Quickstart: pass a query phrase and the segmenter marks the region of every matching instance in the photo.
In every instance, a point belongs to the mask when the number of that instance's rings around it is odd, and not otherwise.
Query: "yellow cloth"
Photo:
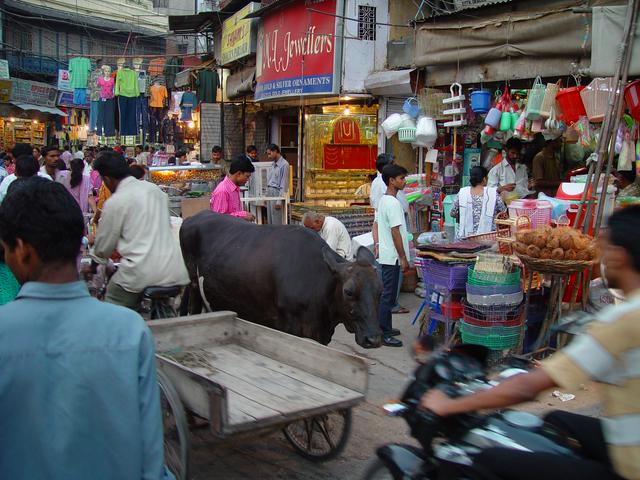
[[[165,105],[165,101],[168,96],[167,88],[163,85],[152,85],[150,88],[150,97],[149,106],[153,108],[163,108]]]
[[[600,320],[591,325],[586,334],[576,337],[569,346],[543,362],[542,367],[559,387],[570,390],[590,381],[598,382],[603,408],[602,427],[612,463],[617,473],[630,480],[640,480],[640,386],[640,369],[638,365],[640,357],[640,291],[636,291],[627,303],[610,307],[601,311],[599,315]]]

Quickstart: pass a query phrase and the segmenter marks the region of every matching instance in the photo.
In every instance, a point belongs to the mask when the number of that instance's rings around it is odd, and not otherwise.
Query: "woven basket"
[[[464,238],[468,241],[483,242],[495,242],[497,238],[497,233],[498,232],[494,231],[493,232],[489,232],[487,233],[470,235]]]
[[[450,119],[450,116],[444,114],[443,112],[446,107],[442,102],[443,98],[447,98],[451,95],[436,89],[428,88],[423,88],[418,95],[418,101],[425,116],[430,117],[436,120],[443,120]]]
[[[549,273],[564,274],[580,272],[590,267],[595,262],[592,260],[587,261],[575,260],[564,260],[542,259],[532,257],[518,253],[516,254],[527,268],[534,271],[545,273]]]

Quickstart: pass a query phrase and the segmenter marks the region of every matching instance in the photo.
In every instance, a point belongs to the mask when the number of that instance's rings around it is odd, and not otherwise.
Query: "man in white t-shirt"
[[[383,286],[383,292],[380,300],[379,311],[379,321],[383,334],[383,342],[385,346],[400,347],[404,344],[394,337],[400,334],[399,330],[392,328],[392,308],[395,302],[401,270],[406,273],[409,269],[409,244],[405,217],[401,202],[396,197],[399,191],[405,189],[407,170],[397,165],[391,164],[384,167],[382,171],[382,177],[387,187],[386,194],[379,200],[377,209],[374,236],[377,240],[376,249],[381,270]]]
[[[307,211],[303,217],[303,225],[308,228],[318,232],[321,237],[334,251],[347,260],[352,260],[352,242],[346,227],[336,218],[329,216],[325,216],[312,211]]]

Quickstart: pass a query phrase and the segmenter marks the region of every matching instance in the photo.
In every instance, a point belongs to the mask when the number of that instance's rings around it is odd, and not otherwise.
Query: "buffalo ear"
[[[356,255],[356,264],[363,266],[375,266],[375,261],[376,263],[375,257],[371,251],[367,248],[363,246],[358,248]]]
[[[338,261],[338,255],[329,248],[325,246],[322,250],[323,259],[328,266],[331,271],[336,274],[340,274],[342,270],[343,262]]]

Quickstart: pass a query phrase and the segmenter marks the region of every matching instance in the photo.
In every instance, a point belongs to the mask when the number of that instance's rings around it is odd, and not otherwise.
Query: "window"
[[[153,7],[157,9],[160,8],[165,8],[165,9],[169,7],[169,3],[168,0],[153,0]]]
[[[359,5],[358,8],[358,38],[362,40],[367,40],[376,41],[376,7],[363,5]]]

